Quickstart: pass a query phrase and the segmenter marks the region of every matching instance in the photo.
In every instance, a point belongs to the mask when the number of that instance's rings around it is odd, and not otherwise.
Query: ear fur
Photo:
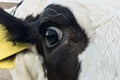
[[[1,8],[0,9],[0,24],[4,25],[10,35],[10,39],[9,40],[16,42],[29,43],[33,43],[33,38],[32,31],[30,29],[30,25],[15,17],[6,12]]]

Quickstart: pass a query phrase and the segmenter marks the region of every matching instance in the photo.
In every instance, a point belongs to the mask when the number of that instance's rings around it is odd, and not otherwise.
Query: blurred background
[[[21,1],[22,0],[0,0],[0,7],[7,9],[14,7],[15,5]]]

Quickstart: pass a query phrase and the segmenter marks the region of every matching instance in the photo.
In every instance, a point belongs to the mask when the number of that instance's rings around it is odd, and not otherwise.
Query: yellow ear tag
[[[7,31],[4,27],[4,26],[0,24],[0,68],[13,68],[15,64],[15,59],[11,60],[9,60],[5,59],[25,49],[26,47],[26,45],[24,44],[18,43],[17,42],[15,46],[13,43],[13,42],[8,41],[6,37],[7,33]]]
[[[2,69],[6,69],[4,68],[9,69],[16,67],[15,66],[15,59],[16,61],[15,57],[13,60],[3,59],[5,60],[0,60],[0,68]]]

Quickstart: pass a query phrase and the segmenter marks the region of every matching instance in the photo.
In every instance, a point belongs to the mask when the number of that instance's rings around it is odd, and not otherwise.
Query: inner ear
[[[31,29],[31,26],[27,23],[23,21],[22,20],[15,17],[6,12],[1,8],[0,9],[0,24],[4,25],[6,29],[10,35],[10,37],[11,35],[10,40],[17,42],[28,43],[33,43],[33,37]]]

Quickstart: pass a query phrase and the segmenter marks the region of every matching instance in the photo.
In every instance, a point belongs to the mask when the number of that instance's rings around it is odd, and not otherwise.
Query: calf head
[[[82,52],[86,48],[88,43],[88,39],[84,31],[77,22],[74,16],[70,10],[68,8],[57,5],[49,5],[49,6],[45,8],[43,12],[35,18],[30,16],[25,19],[26,20],[21,20],[14,17],[7,13],[2,9],[0,9],[0,24],[2,24],[6,26],[6,28],[11,36],[9,40],[16,42],[27,43],[34,45],[35,45],[37,50],[39,54],[43,56],[44,60],[43,66],[46,71],[47,69],[47,71],[46,75],[48,76],[48,80],[77,80],[78,74],[80,71],[80,65],[81,65],[78,61],[78,54]]]
[[[35,17],[29,16],[26,17],[26,19],[22,20],[14,17],[0,9],[0,24],[2,24],[6,26],[6,28],[11,36],[12,37],[8,40],[11,40],[15,42],[27,43],[35,46],[37,50],[39,55],[43,57],[44,61],[43,65],[44,71],[48,79],[49,80],[103,80],[114,80],[114,78],[120,79],[118,76],[120,72],[115,69],[119,68],[119,58],[118,58],[120,50],[119,48],[120,44],[119,33],[120,28],[119,27],[119,15],[114,12],[118,9],[106,7],[108,5],[103,3],[105,2],[99,2],[98,0],[94,0],[90,1],[88,0],[82,1],[74,0],[49,0],[52,1],[44,6],[48,6],[44,8],[43,7],[43,11]],[[113,13],[110,11],[113,10]],[[111,76],[108,75],[111,74]]]

